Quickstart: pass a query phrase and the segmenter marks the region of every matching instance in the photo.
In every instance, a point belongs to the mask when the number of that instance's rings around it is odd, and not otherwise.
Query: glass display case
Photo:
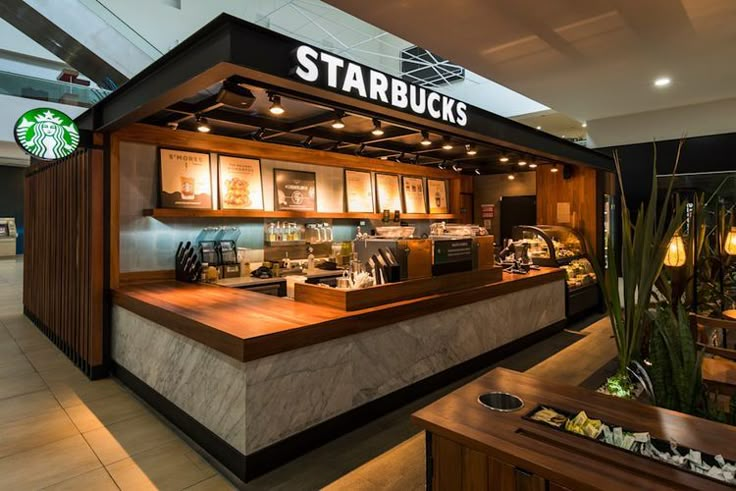
[[[524,240],[529,243],[529,253],[533,263],[540,266],[559,267],[568,264],[577,259],[585,258],[587,256],[584,242],[576,231],[568,227],[547,225],[529,226],[514,226],[513,233],[514,241]]]
[[[518,226],[513,229],[513,236],[515,241],[526,241],[529,245],[529,254],[533,263],[540,266],[559,267],[565,271],[566,279],[566,314],[569,318],[596,308],[600,306],[599,288],[597,284],[597,278],[583,240],[577,231],[563,226],[539,225],[537,226]]]

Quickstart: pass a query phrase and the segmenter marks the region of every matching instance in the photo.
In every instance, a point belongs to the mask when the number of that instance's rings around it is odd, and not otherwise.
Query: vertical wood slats
[[[105,327],[103,316],[103,269],[104,265],[103,236],[103,154],[101,149],[79,149],[66,159],[49,163],[34,161],[25,178],[26,244],[25,248],[23,300],[25,313],[65,354],[91,378],[96,378],[105,374],[106,355],[104,351]]]

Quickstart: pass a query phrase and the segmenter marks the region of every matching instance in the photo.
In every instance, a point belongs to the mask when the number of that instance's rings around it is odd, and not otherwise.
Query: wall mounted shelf
[[[178,218],[232,218],[236,219],[249,218],[298,218],[309,219],[316,218],[327,219],[354,219],[379,220],[383,217],[381,213],[329,212],[295,211],[235,210],[184,209],[153,208],[155,209],[143,209],[143,216],[152,217],[157,219]],[[401,215],[402,220],[455,220],[461,217],[456,214],[411,214],[407,213]]]

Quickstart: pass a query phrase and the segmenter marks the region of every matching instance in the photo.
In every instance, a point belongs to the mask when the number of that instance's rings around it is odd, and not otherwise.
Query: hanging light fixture
[[[373,124],[374,126],[371,132],[372,135],[376,136],[380,136],[384,135],[384,131],[381,126],[381,121],[377,119],[373,119]]]
[[[210,127],[206,118],[202,116],[198,115],[197,114],[196,120],[197,126],[197,130],[200,132],[204,133],[208,133],[211,131],[211,127]]]
[[[550,172],[555,173],[557,173],[559,170],[556,163],[555,163],[550,170]]]
[[[734,256],[736,255],[736,227],[731,227],[726,237],[724,248],[726,254]]]
[[[342,118],[343,118],[343,114],[341,113],[336,113],[336,117],[332,124],[331,125],[332,128],[337,129],[341,129],[345,128],[345,124]]]
[[[430,146],[432,143],[430,139],[429,140],[429,135],[427,131],[422,131],[421,134],[422,135],[422,139],[420,142],[421,145],[426,146]]]
[[[536,162],[532,162],[528,164],[530,169],[534,169],[538,167],[538,165]]]
[[[281,103],[281,98],[279,95],[269,94],[269,99],[272,103],[269,109],[270,114],[279,115],[284,114],[285,110]]]
[[[508,180],[515,180],[515,175],[513,174],[509,174],[507,177]]]
[[[664,259],[664,265],[671,267],[679,267],[684,265],[686,260],[686,254],[684,242],[682,237],[679,233],[675,233],[667,246],[667,252]]]
[[[443,143],[442,148],[445,150],[449,150],[453,149],[453,146],[451,142],[449,137],[445,136],[443,139]]]
[[[518,165],[521,167],[523,167],[527,165],[527,162],[524,160],[520,160],[519,162],[518,160]]]
[[[474,144],[467,144],[465,145],[466,149],[466,154],[469,155],[475,155],[478,153]]]
[[[499,158],[499,162],[505,163],[509,161],[511,159],[508,156],[504,155],[503,155]]]

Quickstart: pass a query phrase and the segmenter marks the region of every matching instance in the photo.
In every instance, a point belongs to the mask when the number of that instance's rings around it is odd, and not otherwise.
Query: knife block
[[[187,259],[190,257],[185,254],[184,253],[181,258],[175,258],[175,278],[177,281],[188,282],[192,283],[198,281],[201,264],[199,257],[199,251],[195,251],[193,259],[189,261],[189,265],[187,268]]]

